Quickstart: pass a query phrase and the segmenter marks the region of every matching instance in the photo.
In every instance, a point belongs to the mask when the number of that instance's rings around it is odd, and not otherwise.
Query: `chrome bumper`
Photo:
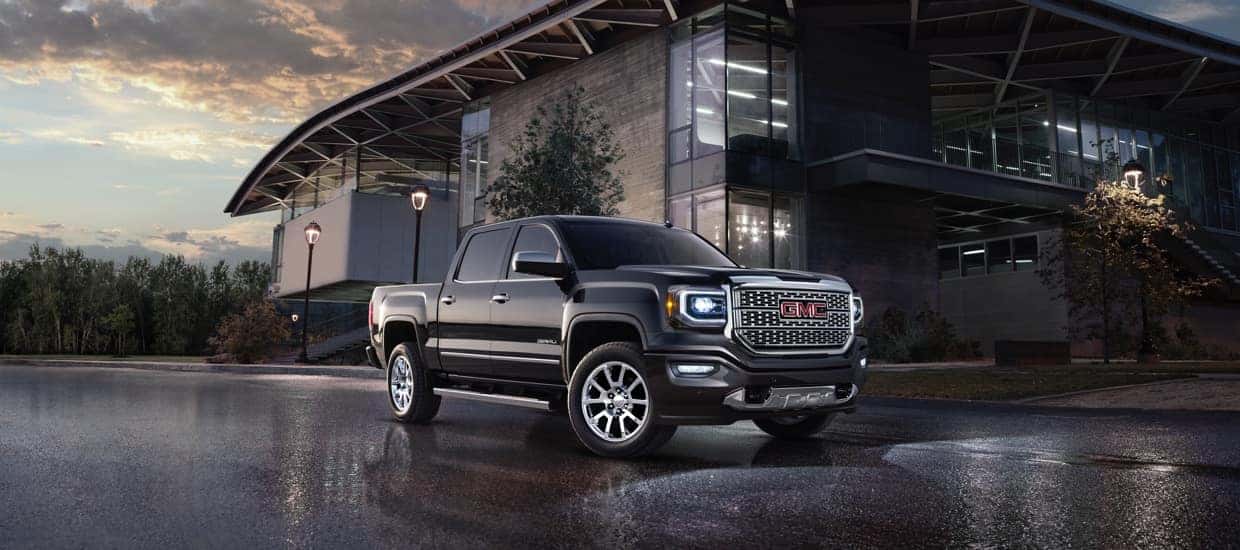
[[[724,405],[735,410],[744,411],[783,411],[825,408],[842,405],[853,399],[859,391],[859,386],[848,383],[849,388],[844,395],[837,394],[836,385],[804,387],[770,388],[769,393],[760,403],[746,398],[747,388],[740,388],[727,394],[723,401]]]

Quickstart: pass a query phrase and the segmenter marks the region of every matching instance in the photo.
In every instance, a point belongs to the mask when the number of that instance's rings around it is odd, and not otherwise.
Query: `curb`
[[[261,365],[220,364],[204,363],[178,363],[135,361],[80,360],[62,359],[42,359],[9,357],[0,360],[0,366],[71,367],[130,369],[172,372],[223,373],[257,375],[287,375],[324,376],[357,379],[384,379],[384,372],[367,366],[346,367],[342,366]]]
[[[1090,389],[1051,395],[1028,398],[1012,401],[1009,403],[1020,404],[1036,404],[1040,401],[1106,392],[1110,391],[1177,383],[1199,379],[1198,375],[1191,375],[1180,378],[1150,382]]]

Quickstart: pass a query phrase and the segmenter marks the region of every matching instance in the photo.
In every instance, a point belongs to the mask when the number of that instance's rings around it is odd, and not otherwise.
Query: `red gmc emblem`
[[[791,301],[783,301],[779,303],[780,316],[784,318],[795,318],[818,319],[825,318],[829,315],[825,302]]]

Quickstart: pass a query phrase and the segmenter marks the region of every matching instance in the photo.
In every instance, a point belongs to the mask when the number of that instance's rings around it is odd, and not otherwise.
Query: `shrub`
[[[952,324],[939,314],[925,307],[915,315],[909,316],[904,310],[892,307],[886,310],[865,329],[869,344],[870,356],[875,359],[893,363],[942,361],[952,359],[976,358],[981,355],[979,342],[959,339]]]
[[[270,299],[250,303],[241,313],[228,316],[220,324],[210,342],[217,353],[229,356],[232,361],[245,364],[258,362],[269,357],[274,348],[290,338],[289,320],[279,314]]]

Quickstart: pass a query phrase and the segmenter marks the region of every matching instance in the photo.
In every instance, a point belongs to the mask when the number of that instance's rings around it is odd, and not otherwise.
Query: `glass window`
[[[725,215],[725,198],[723,189],[699,193],[694,200],[695,224],[694,231],[721,250],[726,250]]]
[[[969,161],[967,166],[990,171],[994,171],[992,139],[989,114],[984,113],[970,116],[968,120],[968,147]]]
[[[540,252],[553,255],[558,259],[562,259],[558,244],[553,234],[547,227],[540,225],[526,225],[521,228],[512,251],[512,256],[507,265],[509,279],[515,279],[538,278],[539,276],[515,272],[515,261],[517,252]]]
[[[463,227],[475,224],[484,220],[486,211],[486,190],[488,183],[489,148],[490,100],[486,98],[467,105],[462,116],[461,168],[458,197],[460,202],[459,225]]]
[[[772,231],[773,235],[774,267],[780,269],[801,269],[805,267],[802,258],[802,241],[803,237],[800,229],[803,222],[803,198],[779,194],[775,194],[773,200],[773,216]]]
[[[692,229],[692,196],[683,196],[669,201],[668,220],[676,227],[688,229]]]
[[[941,248],[938,253],[939,258],[940,279],[948,279],[959,278],[961,275],[959,249],[958,247],[951,247],[947,248]]]
[[[1201,148],[1194,143],[1185,143],[1184,165],[1185,187],[1190,214],[1192,219],[1200,223],[1204,221],[1204,207],[1202,198],[1203,186],[1203,161]]]
[[[1049,110],[1047,104],[1043,101],[1021,102],[1019,115],[1021,148],[1021,175],[1028,178],[1045,180],[1050,181],[1053,177],[1050,156],[1050,133]]]
[[[769,155],[776,158],[799,159],[799,147],[797,147],[795,126],[796,122],[795,99],[795,80],[796,70],[794,53],[786,48],[778,45],[772,45],[770,62],[771,78],[771,105],[772,113],[771,132],[772,148]]]
[[[730,33],[727,43],[727,66],[728,150],[738,151],[765,155],[769,153],[770,141],[771,102],[768,90],[770,73],[767,57],[767,42],[734,33]]]
[[[1037,236],[1031,235],[1032,236],[1020,237],[1013,239],[1013,254],[1016,271],[1028,271],[1036,269],[1038,258],[1038,241]]]
[[[692,59],[692,43],[688,41],[683,41],[671,45],[669,57],[669,104],[668,108],[669,128],[674,130],[689,126],[692,121],[693,86]]]
[[[597,269],[609,269],[629,265],[689,265],[731,267],[736,265],[721,252],[693,233],[679,228],[667,228],[660,225],[628,222],[586,221],[568,222],[565,237],[578,268],[586,270]]]
[[[994,119],[997,172],[1007,175],[1021,176],[1019,148],[1018,109],[1016,105],[1010,104],[997,108]]]
[[[770,245],[771,241],[770,228],[770,194],[736,191],[732,191],[730,195],[729,254],[737,263],[749,267],[770,267]]]
[[[722,29],[710,33],[693,37],[694,59],[693,82],[694,124],[693,157],[698,158],[724,149],[724,117],[726,106],[726,72],[724,34]]]
[[[456,280],[465,282],[497,280],[501,270],[501,262],[506,256],[506,247],[511,228],[505,228],[475,234],[468,242],[460,264],[457,271]]]
[[[1006,239],[991,241],[986,244],[986,254],[988,269],[988,273],[996,273],[1009,272],[1013,271],[1011,249],[1011,241]]]
[[[986,271],[985,247],[983,243],[968,244],[961,247],[961,259],[963,267],[963,274],[966,276],[983,275]]]

